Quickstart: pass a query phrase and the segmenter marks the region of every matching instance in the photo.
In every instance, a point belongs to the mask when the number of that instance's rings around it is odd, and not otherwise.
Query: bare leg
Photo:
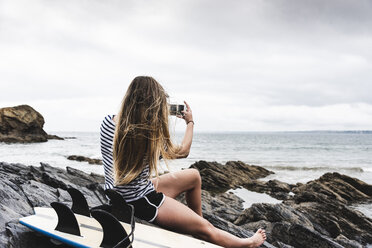
[[[157,190],[164,193],[167,197],[163,204],[159,209],[158,215],[155,221],[158,225],[171,230],[192,235],[213,243],[226,247],[257,247],[262,244],[266,237],[265,230],[258,230],[255,235],[247,239],[242,239],[237,237],[222,230],[216,228],[206,220],[202,218],[201,203],[201,180],[199,172],[193,168],[172,173],[166,174],[152,180]],[[186,200],[189,208],[173,199],[183,192],[186,192]]]
[[[198,170],[194,169],[186,169],[181,171],[180,171],[163,175],[158,178],[152,179],[157,191],[164,193],[167,197],[175,198],[179,195],[184,192],[186,193],[186,201],[188,206],[196,213],[202,217],[201,200],[201,179]]]
[[[204,219],[189,208],[181,203],[171,198],[167,197],[159,209],[155,222],[158,225],[171,230],[192,235],[212,243],[225,247],[257,247],[261,245],[266,238],[266,233],[262,230],[257,231],[255,235],[250,238],[240,238],[216,228],[206,220]]]

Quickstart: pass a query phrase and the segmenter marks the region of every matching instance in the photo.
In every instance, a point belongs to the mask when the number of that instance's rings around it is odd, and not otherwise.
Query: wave
[[[275,170],[281,170],[300,171],[341,171],[360,172],[364,172],[364,169],[360,167],[338,167],[318,166],[311,167],[301,166],[264,166],[265,168]]]

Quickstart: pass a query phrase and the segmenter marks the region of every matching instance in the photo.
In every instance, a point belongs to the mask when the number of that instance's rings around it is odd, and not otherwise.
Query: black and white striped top
[[[114,186],[113,163],[113,141],[115,130],[115,124],[113,120],[113,115],[108,115],[103,119],[100,130],[100,138],[101,150],[103,161],[105,177],[105,189],[114,189],[121,193],[125,200],[129,202],[140,199],[147,194],[155,190],[153,183],[149,179],[149,168],[148,164],[145,168],[137,178],[128,184],[126,185]]]

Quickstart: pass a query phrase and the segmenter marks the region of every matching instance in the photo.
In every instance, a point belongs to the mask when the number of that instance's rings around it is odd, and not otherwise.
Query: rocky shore
[[[238,161],[229,162],[224,165],[214,162],[200,161],[190,166],[199,170],[203,180],[202,201],[203,214],[213,225],[242,237],[250,236],[257,228],[262,227],[267,230],[268,239],[262,247],[365,247],[372,242],[372,220],[350,206],[350,204],[372,202],[372,186],[357,179],[336,173],[327,173],[318,179],[304,184],[288,184],[277,180],[263,181],[259,179],[273,173],[261,167],[248,165]],[[42,163],[40,167],[27,166],[20,164],[11,164],[0,162],[0,247],[58,247],[44,237],[38,235],[18,223],[19,218],[33,213],[33,207],[40,206],[49,206],[52,201],[60,201],[71,205],[71,200],[66,190],[69,186],[77,188],[85,194],[90,206],[95,206],[106,202],[103,187],[104,179],[102,175],[90,174],[68,167],[64,170]],[[243,210],[243,200],[226,190],[242,187],[252,191],[265,193],[283,201],[278,204],[257,203],[248,208]],[[182,194],[177,200],[184,201]]]

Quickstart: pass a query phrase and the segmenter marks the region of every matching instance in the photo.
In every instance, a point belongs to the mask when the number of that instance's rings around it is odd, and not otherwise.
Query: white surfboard
[[[92,218],[77,214],[75,215],[79,225],[81,235],[79,236],[66,233],[54,230],[58,222],[58,217],[53,208],[43,207],[34,207],[35,214],[30,216],[24,217],[19,219],[20,223],[35,231],[66,244],[76,247],[99,247],[103,238],[103,233],[102,228],[98,221]],[[134,239],[132,244],[133,248],[157,248],[174,247],[187,248],[191,247],[196,248],[204,248],[221,247],[210,243],[177,233],[166,230],[156,227],[146,225],[139,223],[135,223]],[[131,230],[131,225],[121,222],[120,223],[129,234]]]

